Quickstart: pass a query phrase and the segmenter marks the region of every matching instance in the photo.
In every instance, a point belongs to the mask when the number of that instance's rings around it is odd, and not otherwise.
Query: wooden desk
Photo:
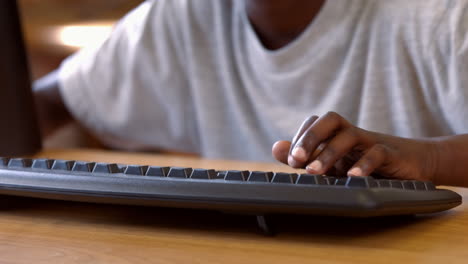
[[[254,218],[250,216],[227,215],[215,212],[89,204],[16,198],[4,198],[0,206],[0,263],[222,263],[423,263],[468,263],[468,206],[465,204],[453,210],[431,216],[362,220],[310,217],[291,217],[287,219],[276,219],[280,232],[276,237],[264,237],[257,232]],[[43,151],[37,157],[162,165],[172,165],[226,169],[289,170],[284,166],[253,163],[217,161],[209,161],[191,158],[82,150],[60,151]],[[452,188],[467,198],[468,189]]]

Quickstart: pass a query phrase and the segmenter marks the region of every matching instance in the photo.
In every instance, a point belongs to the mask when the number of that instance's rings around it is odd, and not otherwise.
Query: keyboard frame
[[[367,188],[326,185],[314,185],[287,183],[271,183],[226,181],[222,179],[184,179],[165,177],[131,176],[120,173],[111,174],[84,172],[75,172],[45,169],[41,170],[26,168],[6,168],[0,166],[0,194],[7,195],[85,202],[167,207],[210,209],[259,215],[282,213],[361,217],[431,213],[446,210],[462,204],[461,196],[452,191],[441,189],[419,191],[391,188]]]

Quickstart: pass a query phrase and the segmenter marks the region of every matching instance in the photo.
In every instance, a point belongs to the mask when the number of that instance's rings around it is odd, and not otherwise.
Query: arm
[[[59,90],[58,73],[57,71],[53,71],[44,77],[34,82],[33,89],[38,117],[41,130],[44,137],[48,136],[57,129],[73,119],[66,108]]]
[[[468,133],[463,135],[460,135],[437,138],[435,140],[439,146],[439,156],[438,154],[439,163],[437,175],[440,175],[440,182],[445,185],[463,186],[468,188]]]
[[[402,179],[411,179],[425,181],[431,181],[437,184],[444,185],[468,186],[468,135],[461,135],[449,137],[415,139],[401,138],[369,131],[354,126],[338,114],[332,112],[320,118],[314,115],[305,121],[292,141],[279,141],[273,147],[273,154],[277,160],[296,168],[305,168],[309,173],[318,174],[330,174],[356,176],[367,176],[374,174],[384,177]]]

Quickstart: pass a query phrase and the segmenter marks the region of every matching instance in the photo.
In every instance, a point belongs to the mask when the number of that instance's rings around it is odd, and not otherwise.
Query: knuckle
[[[388,151],[387,147],[381,144],[375,144],[373,147],[373,151],[377,153],[378,154],[386,156]]]
[[[325,116],[327,118],[331,120],[335,120],[337,121],[341,120],[341,116],[337,113],[333,111],[330,111],[326,113]]]
[[[361,138],[361,134],[359,130],[355,127],[348,127],[344,132],[347,136],[348,137],[352,139],[357,141]]]
[[[315,142],[319,140],[319,138],[316,132],[312,130],[308,130],[305,134],[302,140],[301,140],[303,144],[309,144]]]
[[[336,112],[330,111],[323,117],[332,122],[343,128],[348,127],[352,127],[352,126],[346,119]]]

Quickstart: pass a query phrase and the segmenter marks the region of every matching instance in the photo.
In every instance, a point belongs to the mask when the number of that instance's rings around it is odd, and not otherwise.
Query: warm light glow
[[[113,24],[111,23],[97,23],[95,24],[69,25],[57,28],[55,31],[56,41],[59,42],[58,44],[74,48],[95,47],[100,45],[107,39],[110,34],[112,30]]]

